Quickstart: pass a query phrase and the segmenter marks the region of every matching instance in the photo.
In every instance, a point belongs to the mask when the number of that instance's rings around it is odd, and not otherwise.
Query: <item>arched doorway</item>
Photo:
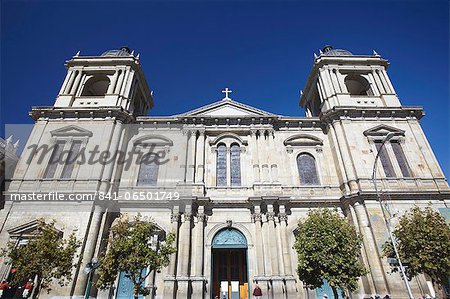
[[[212,242],[212,299],[216,296],[221,299],[248,299],[249,295],[247,257],[247,241],[244,235],[239,230],[232,228],[224,228],[215,235]]]

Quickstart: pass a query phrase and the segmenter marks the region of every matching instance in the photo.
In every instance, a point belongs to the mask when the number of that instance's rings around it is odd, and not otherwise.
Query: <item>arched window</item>
[[[350,74],[346,76],[344,81],[348,91],[351,95],[373,95],[371,88],[370,89],[370,84],[367,79],[362,76],[358,74]]]
[[[216,171],[216,185],[219,186],[226,186],[227,184],[227,163],[226,152],[226,148],[225,144],[219,144],[217,148],[217,152]]]
[[[159,156],[155,153],[148,153],[141,158],[139,170],[137,184],[139,186],[156,186],[158,177],[159,165]]]
[[[104,96],[107,92],[110,82],[110,81],[107,75],[95,75],[86,81],[81,96]]]
[[[302,153],[298,155],[297,159],[297,163],[300,179],[300,184],[303,185],[318,185],[319,183],[316,166],[315,160],[313,156],[307,153]]]
[[[240,156],[240,146],[237,144],[233,144],[232,146],[231,144],[230,159],[230,164],[231,182],[231,186],[240,186],[241,184],[241,177]]]

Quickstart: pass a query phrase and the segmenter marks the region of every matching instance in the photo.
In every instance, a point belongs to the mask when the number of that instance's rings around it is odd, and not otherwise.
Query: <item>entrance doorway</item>
[[[247,242],[245,236],[238,230],[231,228],[226,228],[217,233],[213,240],[212,249],[212,298],[229,299],[249,299],[249,294],[247,256]]]

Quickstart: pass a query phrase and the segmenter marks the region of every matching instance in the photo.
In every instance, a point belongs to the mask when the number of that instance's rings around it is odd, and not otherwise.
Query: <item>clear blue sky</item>
[[[27,114],[31,106],[52,105],[65,75],[64,62],[80,50],[83,55],[95,55],[126,44],[141,54],[141,61],[149,84],[154,93],[156,103],[151,115],[168,115],[180,113],[222,98],[221,90],[228,85],[233,91],[232,97],[237,100],[278,114],[302,116],[303,112],[298,106],[298,93],[303,87],[313,62],[313,53],[327,43],[360,54],[370,54],[373,48],[391,62],[389,74],[403,105],[423,106],[427,114],[421,121],[425,132],[446,174],[450,175],[449,146],[450,124],[449,115],[449,1],[409,1],[405,2],[359,1],[296,2],[218,1],[207,2],[193,1],[140,1],[136,2],[78,1],[41,2],[35,1],[1,1],[1,111],[2,123],[32,123]]]

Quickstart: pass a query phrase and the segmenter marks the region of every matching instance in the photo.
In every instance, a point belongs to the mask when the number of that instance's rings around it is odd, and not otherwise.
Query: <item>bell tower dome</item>
[[[319,56],[315,55],[314,64],[300,99],[300,106],[304,108],[307,116],[317,116],[335,107],[359,107],[363,108],[372,107],[401,107],[400,102],[387,74],[387,70],[389,63],[374,51],[372,55],[354,55],[350,51],[342,49],[335,49],[331,46],[325,46],[320,52]]]
[[[67,74],[59,93],[54,106],[60,108],[68,107],[75,108],[112,107],[120,107],[136,116],[141,115],[146,115],[153,104],[153,99],[152,94],[148,86],[143,72],[140,63],[139,55],[135,56],[133,52],[127,47],[122,47],[117,50],[109,50],[98,56],[80,56],[78,52],[72,59],[66,62]]]

